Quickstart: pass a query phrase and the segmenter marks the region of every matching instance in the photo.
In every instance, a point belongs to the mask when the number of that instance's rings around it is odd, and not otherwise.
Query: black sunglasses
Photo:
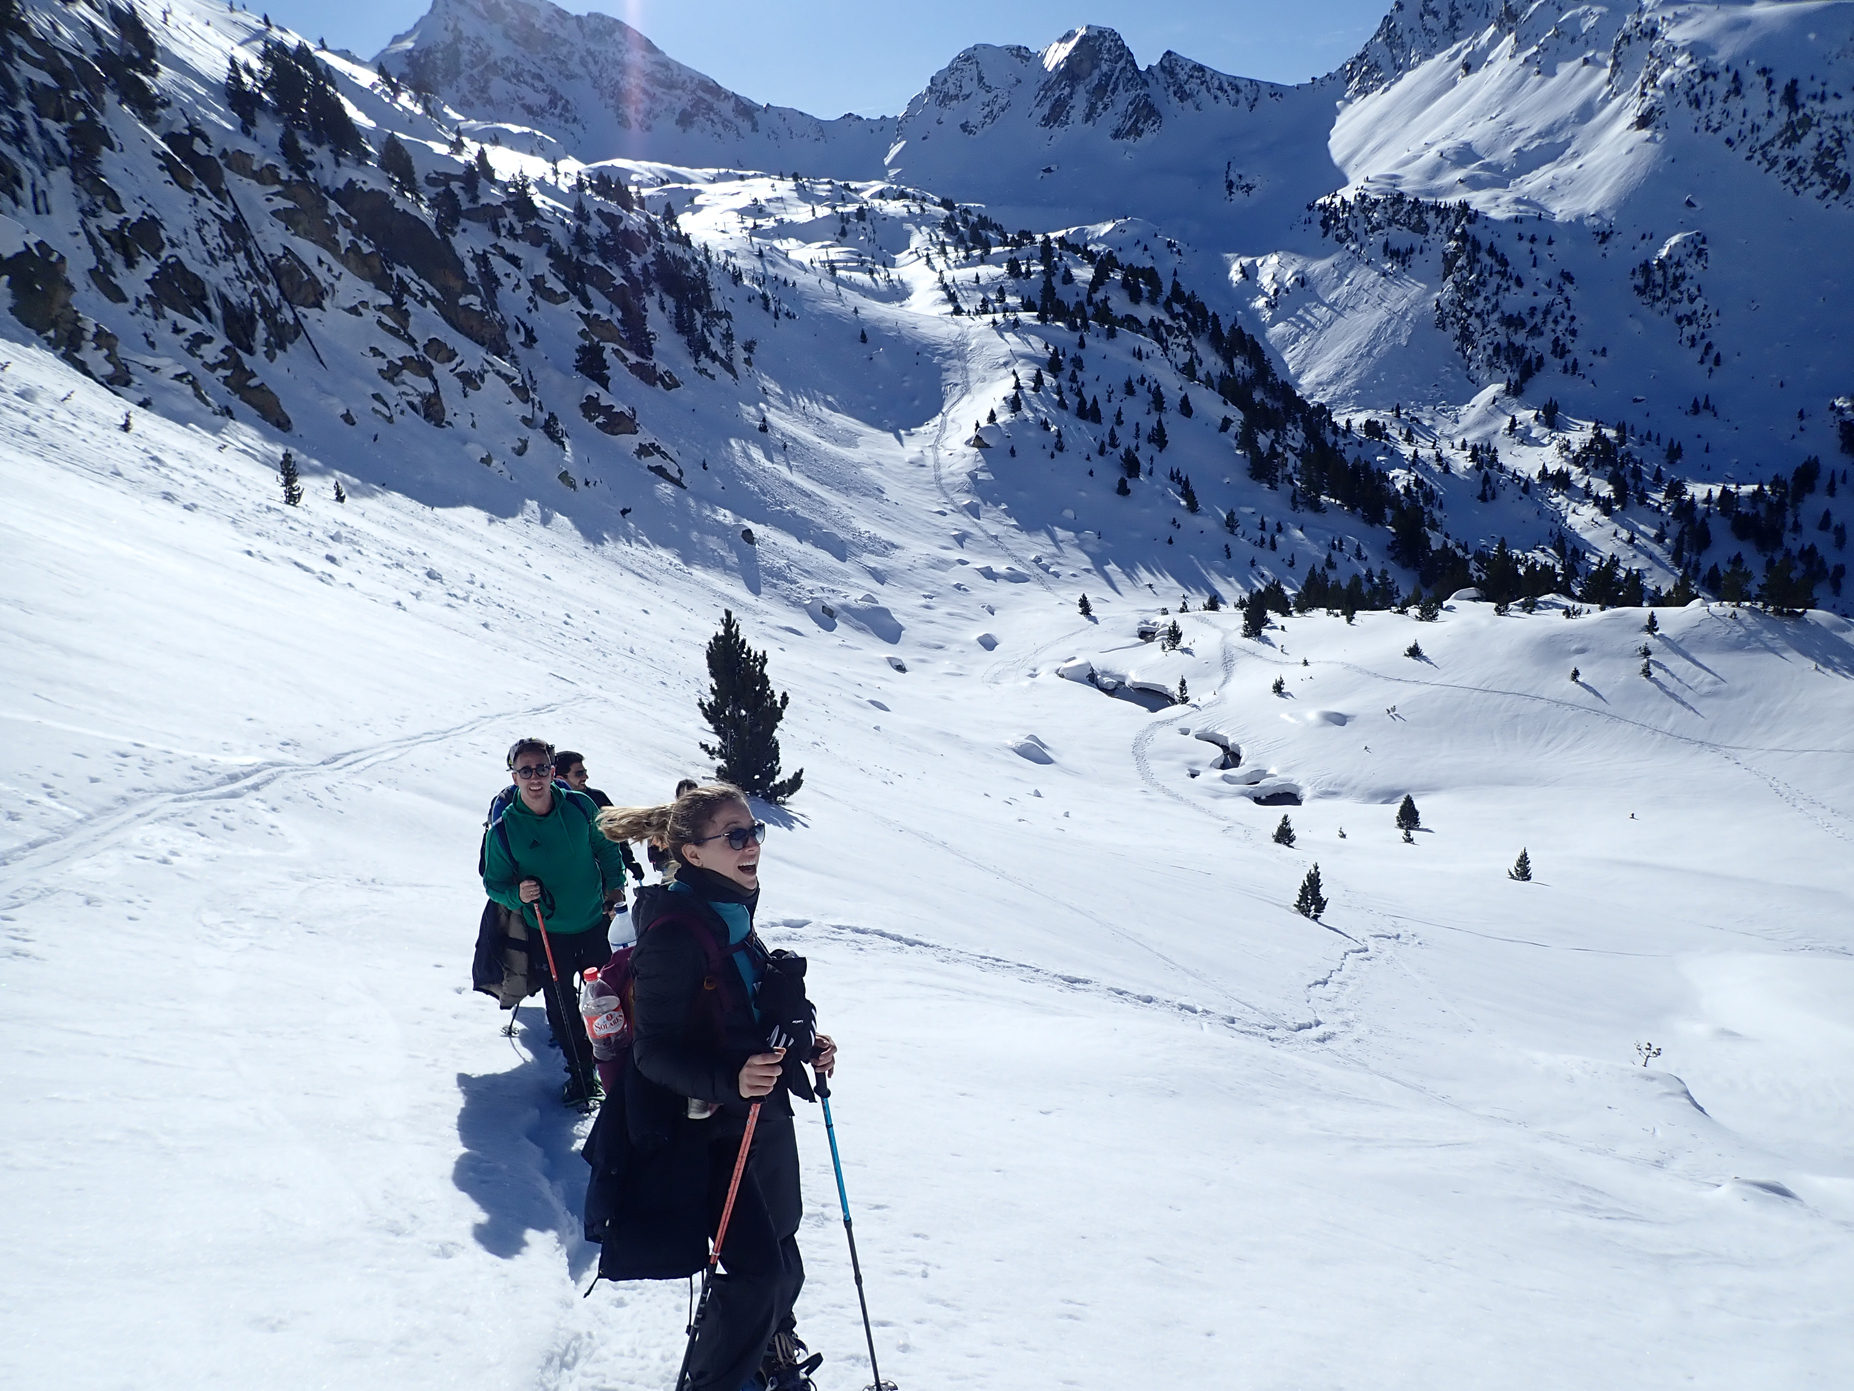
[[[730,848],[737,851],[745,849],[749,843],[764,843],[767,831],[765,822],[757,821],[745,829],[738,827],[692,842],[697,845],[716,839],[725,838]]]
[[[553,764],[544,764],[542,765],[518,767],[512,770],[518,778],[539,778],[545,776],[553,771]]]

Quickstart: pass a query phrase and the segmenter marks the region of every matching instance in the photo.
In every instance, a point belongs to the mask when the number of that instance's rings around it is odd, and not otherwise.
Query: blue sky
[[[1080,23],[1099,24],[1119,30],[1143,65],[1157,60],[1168,47],[1228,74],[1294,83],[1331,70],[1358,49],[1390,7],[1390,0],[1299,0],[1287,5],[1256,0],[1081,0],[1019,0],[1010,4],[955,0],[916,5],[848,3],[843,0],[680,0],[607,0],[595,5],[567,4],[573,10],[598,9],[627,20],[675,58],[754,100],[797,107],[821,116],[895,114],[954,53],[974,42],[1019,43],[1038,48]],[[314,39],[370,57],[426,12],[425,0],[252,0],[252,6]]]

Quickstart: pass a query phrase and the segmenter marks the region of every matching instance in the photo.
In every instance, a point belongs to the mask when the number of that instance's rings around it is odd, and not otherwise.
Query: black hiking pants
[[[795,1235],[803,1212],[793,1118],[763,1109],[720,1255],[721,1268],[695,1336],[688,1384],[692,1391],[741,1391],[756,1371],[775,1330],[792,1325],[792,1310],[805,1278]],[[710,1228],[718,1227],[741,1140],[737,1121],[708,1145]]]
[[[549,975],[547,953],[542,949],[538,932],[531,935],[530,978],[541,981],[548,1022],[556,1040],[560,1043],[565,1068],[570,1076],[595,1078],[595,1062],[582,1017],[578,1012],[577,991],[581,972],[587,967],[604,968],[612,953],[603,927],[597,926],[591,931],[572,934],[548,934],[553,960],[562,980],[558,991]],[[562,1014],[562,996],[566,1013]]]

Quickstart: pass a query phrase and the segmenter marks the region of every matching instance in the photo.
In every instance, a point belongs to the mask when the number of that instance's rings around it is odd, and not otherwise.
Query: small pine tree
[[[1421,827],[1419,811],[1411,795],[1406,793],[1396,813],[1395,823],[1401,830],[1410,831]]]
[[[1651,611],[1644,626],[1644,631],[1652,635],[1659,632],[1659,628],[1658,620],[1655,614]]]
[[[803,769],[780,780],[780,751],[775,732],[789,704],[789,694],[775,695],[765,673],[766,655],[749,647],[731,610],[726,610],[721,630],[711,638],[705,653],[712,684],[708,700],[698,702],[698,711],[717,736],[716,744],[701,744],[702,752],[719,760],[715,776],[775,804],[784,803],[802,787]]]
[[[1176,650],[1182,643],[1182,631],[1175,618],[1168,626],[1164,633],[1161,644],[1163,649],[1169,651]]]
[[[301,505],[303,491],[297,466],[291,451],[286,449],[282,455],[279,466],[280,479],[284,502],[290,506]]]
[[[1277,696],[1281,696],[1285,694],[1285,677],[1277,676],[1271,686],[1272,693]]]
[[[1523,882],[1531,882],[1532,874],[1529,856],[1526,849],[1522,848],[1512,869],[1508,871],[1508,877],[1513,880]]]
[[[575,357],[575,371],[609,391],[610,385],[610,366],[603,345],[595,339],[589,339],[580,345]]]
[[[1575,666],[1571,670],[1570,678],[1574,685],[1579,683],[1581,674],[1579,669]]]
[[[1644,658],[1640,670],[1640,675],[1646,679],[1651,679],[1653,674],[1652,669],[1652,662],[1648,659]]]
[[[1183,705],[1188,703],[1188,684],[1186,678],[1181,677],[1176,697],[1176,704]]]
[[[1419,642],[1413,641],[1405,650],[1404,654],[1408,659],[1423,660],[1425,656]]]
[[[1326,909],[1327,901],[1323,895],[1319,868],[1316,862],[1303,879],[1295,905],[1296,911],[1313,920],[1318,920]]]
[[[1272,838],[1275,843],[1292,848],[1297,838],[1288,815],[1284,813],[1279,824],[1273,834]]]
[[[334,499],[339,504],[345,504],[347,499],[347,495],[343,486],[339,480],[334,481]]]
[[[1092,607],[1089,600],[1085,594],[1080,597],[1079,606],[1079,611],[1083,617],[1092,617]]]
[[[417,171],[409,151],[396,135],[389,133],[384,143],[379,160],[380,169],[387,174],[404,194],[416,201],[418,200]]]
[[[1266,595],[1258,588],[1250,592],[1242,601],[1243,622],[1242,637],[1250,639],[1259,638],[1267,627],[1269,609]]]

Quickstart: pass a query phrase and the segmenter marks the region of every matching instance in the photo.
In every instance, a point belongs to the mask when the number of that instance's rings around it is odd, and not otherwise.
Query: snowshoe
[[[570,1077],[562,1088],[561,1099],[566,1106],[583,1110],[588,1110],[603,1099],[603,1090],[595,1075],[584,1078]]]
[[[805,1343],[794,1334],[783,1329],[775,1333],[763,1358],[759,1374],[767,1391],[815,1391],[811,1377],[825,1359],[822,1353],[809,1353]]]

